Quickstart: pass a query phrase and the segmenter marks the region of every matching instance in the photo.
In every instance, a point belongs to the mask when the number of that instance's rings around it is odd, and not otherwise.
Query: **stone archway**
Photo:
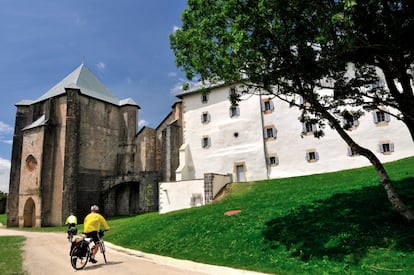
[[[135,213],[139,213],[140,210],[139,205],[139,182],[125,182],[114,187],[110,192],[114,192],[115,202],[114,201],[115,207],[115,215],[130,215]]]
[[[103,184],[101,190],[101,199],[103,203],[105,215],[109,216],[130,215],[158,211],[158,185],[160,177],[159,172],[142,172],[116,177],[109,177],[103,180]]]
[[[23,227],[35,227],[36,223],[35,207],[35,203],[33,199],[32,198],[28,198],[26,202],[24,207],[23,222]]]

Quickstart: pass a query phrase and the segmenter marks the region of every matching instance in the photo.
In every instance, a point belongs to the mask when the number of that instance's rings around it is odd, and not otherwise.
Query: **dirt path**
[[[259,273],[251,272],[222,267],[201,264],[189,261],[181,260],[144,253],[119,247],[106,242],[107,254],[107,264],[104,263],[102,256],[98,253],[96,258],[99,262],[95,264],[88,263],[84,269],[76,272],[70,265],[69,250],[70,245],[66,238],[66,233],[51,233],[29,232],[0,228],[0,236],[9,235],[22,235],[27,237],[24,248],[24,262],[23,267],[28,275],[53,275],[81,273],[92,275],[96,274],[103,275],[124,274],[161,275],[180,275],[233,274],[261,274]]]

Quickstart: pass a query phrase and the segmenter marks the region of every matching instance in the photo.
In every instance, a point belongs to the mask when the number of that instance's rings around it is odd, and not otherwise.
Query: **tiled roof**
[[[84,64],[82,64],[57,84],[44,94],[40,97],[31,103],[36,103],[62,94],[66,93],[65,88],[69,88],[80,89],[81,93],[88,96],[116,105],[121,105],[120,100],[115,97],[97,78]],[[132,99],[129,104],[136,104]]]
[[[35,128],[41,126],[46,125],[47,122],[46,117],[44,114],[43,115],[31,124],[22,129],[23,130],[27,130]]]

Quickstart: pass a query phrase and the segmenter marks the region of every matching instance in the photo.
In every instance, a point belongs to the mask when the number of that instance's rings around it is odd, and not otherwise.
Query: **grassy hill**
[[[163,214],[154,213],[130,217],[109,218],[111,229],[105,236],[106,240],[118,245],[151,253],[200,262],[278,274],[414,274],[414,227],[392,210],[375,172],[371,166],[366,168],[316,175],[256,182],[230,184],[220,200],[210,205]],[[409,206],[414,207],[414,157],[387,164],[386,168],[394,182],[396,189],[402,198]],[[241,210],[238,214],[230,216],[223,215],[228,210]],[[58,228],[42,228],[41,231],[66,230],[65,226]],[[0,222],[6,217],[1,215]],[[81,224],[78,231],[82,231]]]
[[[228,186],[222,200],[209,205],[160,215],[155,213],[126,218],[110,219],[113,230],[108,232],[106,239],[118,245],[147,252],[212,264],[222,265],[277,274],[371,274],[414,274],[414,228],[392,210],[373,167],[364,168],[325,174],[257,182],[235,183]],[[387,164],[386,168],[394,182],[397,190],[405,202],[411,206],[414,200],[414,157]],[[239,214],[228,216],[223,214],[230,210],[241,210]]]

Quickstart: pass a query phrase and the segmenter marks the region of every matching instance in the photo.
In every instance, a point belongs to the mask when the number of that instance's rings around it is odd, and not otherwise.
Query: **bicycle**
[[[73,238],[77,233],[77,229],[75,224],[70,224],[68,228],[67,233],[68,234],[67,237],[68,241],[71,243],[73,242]]]
[[[79,270],[84,268],[88,262],[95,246],[95,243],[91,250],[90,244],[93,243],[92,238],[87,238],[83,233],[81,236],[75,237],[75,239],[72,243],[70,255],[71,265],[75,270]],[[105,252],[106,252],[104,242],[102,238],[104,235],[104,230],[99,230],[98,233],[99,242],[96,245],[99,245],[100,251],[102,253],[105,263],[107,263],[106,255]]]

